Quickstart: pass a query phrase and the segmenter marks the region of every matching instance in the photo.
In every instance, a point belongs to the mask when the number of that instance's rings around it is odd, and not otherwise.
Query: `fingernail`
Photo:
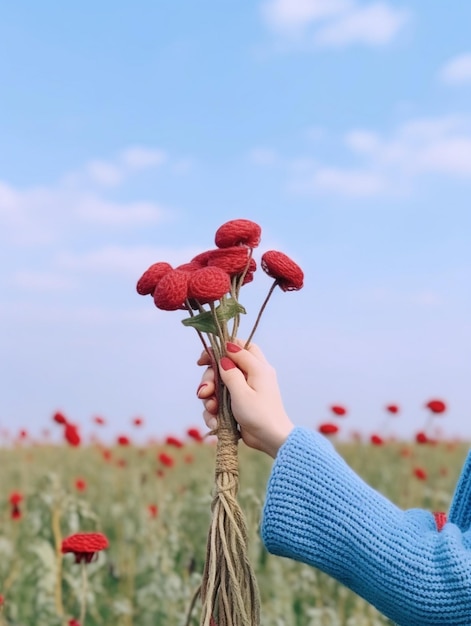
[[[227,371],[236,367],[235,363],[229,358],[224,356],[220,359],[220,364],[223,370]]]
[[[226,348],[228,352],[235,353],[240,352],[242,348],[236,344],[231,342],[227,342],[226,344]]]
[[[196,392],[197,397],[199,397],[199,394],[201,390],[202,389],[207,386],[207,383],[201,383],[198,388]]]

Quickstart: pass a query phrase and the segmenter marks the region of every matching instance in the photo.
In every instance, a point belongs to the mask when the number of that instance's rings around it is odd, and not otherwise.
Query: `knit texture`
[[[449,521],[439,533],[432,513],[418,509],[403,511],[365,483],[342,459],[328,440],[318,433],[297,427],[279,451],[273,466],[268,485],[261,530],[263,541],[269,552],[306,563],[327,573],[365,599],[399,626],[471,626],[471,532]],[[467,519],[469,504],[462,514],[460,506],[456,505],[457,517]],[[467,493],[471,492],[468,480]]]

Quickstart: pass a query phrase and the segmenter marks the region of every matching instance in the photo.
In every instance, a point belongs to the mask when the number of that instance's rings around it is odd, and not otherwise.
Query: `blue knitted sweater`
[[[270,476],[264,508],[261,532],[265,546],[271,553],[304,562],[327,573],[351,589],[400,626],[471,626],[471,454],[468,458],[457,486],[447,522],[439,533],[432,513],[418,509],[403,511],[365,483],[342,459],[328,440],[319,433],[296,427],[279,451]]]

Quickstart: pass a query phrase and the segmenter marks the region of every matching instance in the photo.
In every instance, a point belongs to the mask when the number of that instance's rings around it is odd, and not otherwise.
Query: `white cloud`
[[[58,264],[62,267],[76,271],[87,271],[103,273],[112,273],[131,276],[137,278],[151,265],[156,262],[165,261],[169,263],[174,267],[187,262],[202,250],[195,248],[181,248],[142,246],[131,247],[117,246],[104,246],[104,247],[79,254],[62,253],[58,259]]]
[[[90,224],[120,228],[138,227],[147,224],[154,224],[160,222],[170,214],[169,210],[154,202],[146,201],[120,201],[106,197],[106,188],[115,188],[125,182],[133,173],[145,168],[161,166],[166,157],[162,151],[138,147],[134,147],[122,151],[117,158],[109,161],[94,159],[85,164],[81,169],[67,173],[57,182],[49,185],[26,188],[16,187],[0,179],[0,239],[25,245],[49,243],[60,238],[64,233],[76,230]]]
[[[297,193],[328,193],[346,195],[354,197],[365,197],[383,194],[400,194],[409,193],[417,179],[426,176],[471,180],[471,117],[449,115],[435,118],[420,118],[403,123],[386,136],[368,129],[351,129],[343,138],[346,153],[338,153],[343,165],[323,161],[317,149],[315,158],[306,155],[289,159],[279,158],[288,180],[288,188]],[[344,165],[346,158],[352,163],[348,166]]]
[[[368,4],[360,4],[354,0],[270,0],[261,5],[262,16],[267,25],[281,37],[299,45],[312,42],[319,46],[339,47],[357,43],[376,46],[390,43],[410,18],[409,12],[403,9],[396,9],[386,2],[376,2]]]
[[[321,45],[330,46],[343,46],[351,44],[360,43],[371,45],[381,45],[390,43],[409,18],[407,11],[394,9],[385,3],[376,3],[364,7],[360,7],[340,17],[319,31],[316,36],[316,42]]]
[[[319,168],[303,181],[294,185],[300,191],[316,191],[327,192],[350,196],[371,196],[380,193],[384,188],[384,183],[380,176],[371,172],[359,170],[351,170],[336,168],[327,168]]]
[[[341,14],[349,8],[352,3],[348,0],[271,0],[263,4],[261,8],[263,16],[269,25],[276,30],[285,31],[302,29],[313,22],[337,15]]]
[[[123,164],[125,166],[132,169],[143,169],[151,167],[156,167],[162,165],[167,159],[166,153],[162,150],[152,149],[140,146],[136,146],[128,148],[120,153],[120,160]]]
[[[444,83],[451,84],[456,84],[471,83],[471,53],[463,53],[447,62],[441,69],[439,73],[439,77]]]
[[[93,160],[88,163],[86,168],[91,180],[99,185],[108,186],[115,186],[121,183],[123,179],[123,173],[117,166],[105,161],[99,160]]]

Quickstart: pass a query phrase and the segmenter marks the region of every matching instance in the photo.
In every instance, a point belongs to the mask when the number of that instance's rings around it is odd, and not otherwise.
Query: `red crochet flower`
[[[193,264],[193,263],[197,265],[201,268],[207,266],[210,257],[214,251],[215,250],[207,250],[193,257],[190,262]]]
[[[421,467],[414,467],[413,472],[414,476],[419,480],[423,481],[427,480],[428,475],[425,469]]]
[[[198,442],[202,442],[204,439],[203,435],[200,432],[197,428],[189,428],[187,431],[187,435],[195,441]]]
[[[302,269],[284,253],[274,250],[263,253],[261,263],[262,268],[268,275],[277,280],[280,287],[283,291],[293,291],[300,290],[303,286],[304,275]]]
[[[330,423],[324,423],[319,426],[319,432],[325,435],[333,435],[339,432],[339,428],[336,424]]]
[[[159,281],[154,290],[154,302],[157,307],[162,310],[172,311],[184,308],[184,303],[188,296],[188,280],[189,276],[188,272],[179,270],[171,270],[166,273]]]
[[[227,248],[233,246],[245,245],[251,248],[255,248],[259,245],[261,236],[261,227],[256,223],[246,219],[236,219],[227,222],[218,228],[215,235],[215,243],[218,248]]]
[[[231,287],[229,274],[218,267],[210,267],[208,266],[200,269],[189,276],[188,284],[188,296],[202,304],[215,301],[221,299],[225,294],[229,292]]]
[[[338,416],[345,416],[347,412],[346,408],[340,405],[332,405],[330,408],[331,412]]]
[[[148,510],[150,517],[154,518],[157,517],[158,513],[158,508],[156,504],[149,504],[147,508],[148,508]]]
[[[417,443],[420,444],[424,444],[428,443],[429,440],[425,432],[421,431],[420,431],[416,434],[415,438]]]
[[[70,423],[66,423],[64,433],[64,437],[67,442],[72,446],[76,447],[80,445],[81,441],[77,426]]]
[[[91,533],[78,533],[70,536],[62,541],[62,553],[73,553],[75,556],[75,562],[78,563],[83,562],[90,563],[96,553],[109,547],[108,538],[103,533]]]
[[[213,250],[208,259],[207,266],[215,266],[220,268],[232,276],[240,274],[246,269],[249,261],[249,249],[245,247],[236,246]]]
[[[372,434],[370,438],[371,443],[374,445],[380,446],[384,444],[384,441],[382,437],[376,434]]]
[[[167,436],[165,442],[166,444],[177,448],[181,448],[185,445],[184,444],[181,440],[176,437],[172,436]]]
[[[431,412],[436,414],[440,414],[446,411],[446,407],[445,403],[441,400],[431,400],[425,405]]]
[[[158,455],[158,459],[161,464],[167,467],[173,467],[174,463],[174,458],[169,455],[163,452]]]
[[[9,497],[9,501],[12,506],[18,506],[23,500],[23,495],[19,492],[16,491],[11,493]]]
[[[75,489],[76,487],[77,491],[82,492],[86,490],[87,488],[87,484],[85,480],[81,478],[77,478],[75,481]]]
[[[59,412],[54,413],[53,417],[53,421],[57,422],[56,423],[65,425],[67,423],[67,419],[66,418],[62,412],[58,411]]]
[[[152,265],[146,270],[138,281],[136,286],[137,292],[141,295],[153,295],[156,286],[160,279],[173,268],[169,263],[163,262],[159,262]]]

